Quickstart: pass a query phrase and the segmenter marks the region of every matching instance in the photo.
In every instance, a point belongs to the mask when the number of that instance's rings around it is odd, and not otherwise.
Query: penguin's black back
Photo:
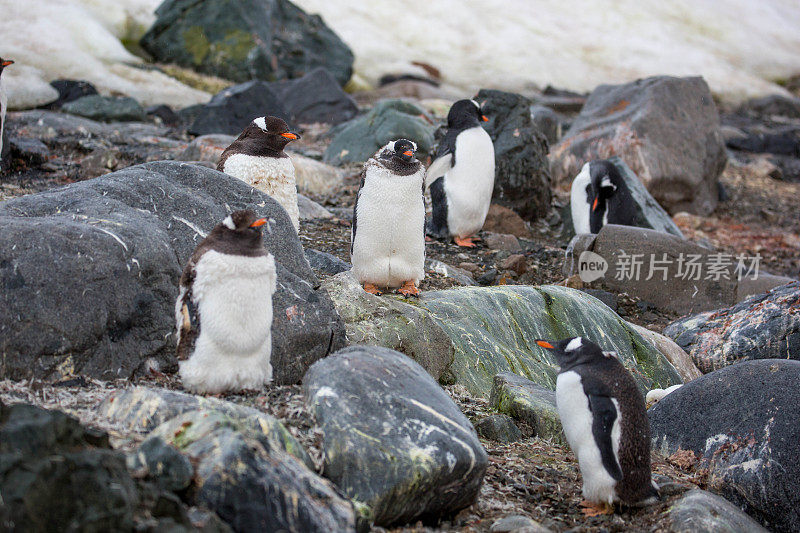
[[[590,210],[590,228],[592,233],[598,234],[603,225],[603,216],[607,212],[607,223],[620,225],[635,226],[639,225],[634,201],[630,191],[616,166],[607,160],[592,161],[590,168],[591,184],[596,194],[600,188],[600,184],[606,175],[616,188],[610,196],[601,196],[597,210]]]

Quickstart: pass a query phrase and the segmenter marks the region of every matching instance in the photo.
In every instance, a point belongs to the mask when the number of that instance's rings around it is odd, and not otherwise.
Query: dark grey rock
[[[140,104],[131,97],[118,97],[95,95],[88,95],[61,105],[61,110],[68,113],[85,117],[94,120],[109,122],[122,121],[146,121],[146,113]]]
[[[498,273],[497,269],[493,268],[487,270],[476,279],[477,284],[482,286],[491,285],[496,280]]]
[[[729,139],[726,144],[732,149],[750,152],[763,153],[768,153],[777,155],[790,156],[794,158],[800,157],[800,127],[794,126],[786,126],[782,127],[771,128],[765,131],[761,130],[750,131],[746,131],[744,137],[740,137]]]
[[[505,443],[509,443],[518,441],[522,439],[522,433],[510,416],[499,414],[495,414],[483,418],[477,421],[474,425],[477,434],[481,437],[490,440]]]
[[[9,136],[10,150],[12,157],[20,158],[32,165],[40,165],[47,161],[51,153],[50,148],[40,140],[33,138]]]
[[[158,61],[177,64],[201,72],[240,82],[253,79],[274,80],[300,77],[317,67],[323,66],[329,70],[341,86],[350,79],[354,57],[347,45],[327,27],[319,15],[309,15],[288,0],[211,0],[200,2],[189,0],[166,0],[156,11],[156,21],[140,41],[141,46]]]
[[[800,298],[800,281],[772,289],[769,293],[754,296],[732,307],[719,309],[681,318],[666,327],[663,334],[672,339],[689,354],[700,370],[707,373],[744,360],[763,359],[789,359],[800,360],[800,314],[797,309]]]
[[[153,162],[50,191],[9,200],[0,204],[0,336],[4,354],[0,374],[9,378],[56,377],[62,373],[74,373],[106,378],[127,377],[150,368],[174,369],[174,304],[180,272],[202,236],[234,209],[251,208],[272,220],[264,233],[265,246],[275,257],[278,268],[278,289],[273,298],[274,313],[272,362],[276,383],[297,383],[309,364],[344,345],[344,328],[327,294],[317,289],[318,281],[311,270],[286,212],[271,198],[236,179],[210,169],[178,162]]]
[[[482,89],[476,97],[490,121],[484,125],[494,144],[496,170],[493,201],[511,209],[529,222],[546,216],[550,209],[551,193],[551,182],[549,166],[547,158],[548,148],[547,141],[532,119],[530,110],[531,101],[520,95],[501,91]]]
[[[401,353],[381,347],[355,346],[340,351],[315,364],[305,376],[303,385],[308,405],[312,409],[323,432],[324,472],[347,496],[370,506],[375,525],[403,524],[419,519],[429,519],[452,513],[470,505],[476,499],[489,460],[470,423],[448,396],[420,365]]]
[[[348,263],[331,254],[317,250],[306,248],[304,251],[306,258],[313,269],[329,275],[335,275],[341,272],[349,271],[352,266]]]
[[[441,261],[429,258],[425,258],[425,269],[429,272],[433,272],[454,280],[459,284],[463,286],[468,286],[477,285],[471,273],[460,268],[449,265]]]
[[[717,206],[717,181],[725,166],[727,157],[721,133],[718,112],[707,84],[701,77],[683,78],[657,76],[621,85],[601,85],[592,92],[580,114],[559,144],[553,148],[550,158],[551,170],[554,182],[567,186],[579,172],[585,162],[617,155],[629,165],[655,199],[670,213],[685,211],[702,215],[708,215]]]
[[[719,496],[701,489],[693,489],[672,505],[669,511],[670,525],[670,531],[677,533],[764,533],[768,532],[760,524],[744,513],[736,506]]]
[[[153,117],[162,124],[173,127],[179,125],[181,122],[181,117],[168,106],[161,104],[163,105],[149,106],[145,111],[148,117]]]
[[[497,410],[527,424],[534,432],[535,436],[554,439],[559,442],[565,443],[561,423],[556,406],[555,393],[551,390],[535,383],[530,380],[508,372],[498,374],[494,377],[490,400],[490,405]]]
[[[562,127],[561,120],[558,114],[550,108],[542,105],[532,105],[530,108],[531,117],[535,126],[545,137],[549,145],[555,145],[559,140],[562,134]]]
[[[787,96],[775,94],[746,100],[738,109],[736,113],[752,116],[764,120],[769,120],[777,116],[796,119],[800,118],[800,98],[792,96]]]
[[[284,106],[290,114],[294,123],[304,124],[321,122],[319,123],[337,124],[350,120],[358,114],[358,108],[354,100],[342,90],[341,86],[326,68],[319,67],[312,70],[301,78],[273,83],[270,85],[280,98]]]
[[[618,298],[616,294],[606,291],[599,289],[583,288],[582,291],[587,293],[596,298],[609,307],[613,312],[618,312]]]
[[[188,458],[180,453],[176,448],[167,444],[159,437],[151,437],[145,441],[129,456],[128,465],[131,470],[140,472],[155,481],[157,485],[166,490],[176,492],[186,489],[190,485],[194,473],[194,469]]]
[[[433,133],[435,128],[423,109],[410,102],[392,99],[379,101],[369,112],[352,120],[337,126],[328,133],[333,138],[324,155],[324,162],[335,165],[364,162],[389,141],[404,138],[414,141],[418,149],[416,157],[421,160],[432,152],[434,143]]]
[[[63,79],[51,81],[50,85],[58,91],[59,95],[57,100],[46,105],[42,108],[56,110],[61,108],[65,104],[86,96],[96,95],[99,93],[92,84],[86,81]]]
[[[255,80],[226,88],[216,95],[206,104],[199,108],[191,125],[187,131],[193,135],[201,135],[217,133],[238,136],[249,123],[257,117],[271,115],[283,119],[291,124],[291,114],[284,105],[282,100],[268,82]]]
[[[693,451],[701,457],[701,466],[708,469],[708,489],[722,496],[743,509],[771,531],[797,531],[800,526],[800,464],[796,459],[800,453],[800,405],[797,401],[797,391],[800,386],[800,362],[774,359],[741,362],[695,379],[666,396],[648,411],[652,432],[653,448],[668,456],[679,449]]]

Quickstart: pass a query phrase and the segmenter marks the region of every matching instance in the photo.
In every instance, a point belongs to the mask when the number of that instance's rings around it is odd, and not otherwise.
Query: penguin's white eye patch
[[[567,351],[572,351],[576,350],[582,346],[582,339],[579,337],[575,337],[577,338],[572,339],[567,345],[565,349]]]
[[[601,188],[610,188],[615,191],[617,187],[611,182],[609,176],[605,176],[601,182]]]
[[[395,149],[395,145],[396,141],[391,141],[387,144],[386,148],[391,151],[394,151]]]
[[[266,132],[267,130],[265,119],[265,117],[259,117],[255,119],[254,118],[253,123],[256,125],[261,129]]]
[[[480,106],[476,100],[472,99],[470,100],[480,111]]]
[[[235,230],[236,228],[231,215],[229,215],[222,221],[223,225],[232,230]]]
[[[415,142],[411,141],[410,141],[413,147],[413,151],[417,151],[417,144]]]

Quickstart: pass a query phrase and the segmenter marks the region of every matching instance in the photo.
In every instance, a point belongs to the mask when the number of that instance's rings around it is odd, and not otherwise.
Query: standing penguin
[[[586,163],[579,174],[574,178],[571,188],[571,211],[574,229],[576,234],[589,233],[597,234],[605,224],[614,224],[635,226],[637,213],[634,200],[625,182],[616,166],[608,160],[597,160]]]
[[[657,488],[651,478],[650,451],[650,428],[643,398],[630,374],[612,352],[603,352],[599,346],[581,337],[576,337],[553,343],[537,339],[538,345],[553,352],[560,367],[556,387],[556,403],[566,437],[578,460],[583,480],[584,513],[590,516],[612,512],[612,503],[619,501],[630,506],[658,496]]]
[[[475,247],[470,237],[482,228],[489,209],[495,178],[495,159],[493,143],[487,132],[480,125],[480,121],[489,121],[475,100],[460,100],[453,104],[448,114],[448,131],[437,148],[436,157],[427,171],[426,182],[430,188],[433,213],[427,229],[429,235],[441,239],[452,237],[458,246]]]
[[[287,211],[296,231],[299,231],[299,212],[297,200],[297,191],[294,167],[290,158],[283,150],[289,142],[301,138],[295,133],[290,132],[286,122],[277,117],[268,116],[255,118],[222,154],[217,166],[217,170],[240,179],[271,196]]]
[[[377,295],[381,294],[379,287],[399,287],[398,292],[406,296],[419,296],[417,285],[424,276],[425,242],[424,168],[414,156],[417,144],[405,139],[390,142],[365,163],[354,208],[351,239],[351,259],[353,273],[366,291]]]
[[[217,394],[226,391],[257,389],[272,380],[271,353],[272,296],[276,289],[276,269],[274,259],[263,246],[261,229],[267,220],[259,217],[251,210],[241,210],[233,213],[216,226],[197,247],[184,270],[180,282],[180,292],[176,302],[177,352],[182,380],[185,388],[193,392]]]
[[[5,123],[5,118],[7,110],[7,96],[2,85],[2,79],[0,78],[0,160],[2,160],[2,152],[4,147],[3,142],[3,135]],[[0,58],[0,77],[2,74],[4,68],[14,63],[14,61]]]

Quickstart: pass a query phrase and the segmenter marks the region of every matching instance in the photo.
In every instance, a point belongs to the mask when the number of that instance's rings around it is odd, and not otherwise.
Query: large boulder
[[[700,377],[666,396],[648,411],[654,448],[667,456],[679,450],[690,450],[701,457],[701,467],[708,469],[708,489],[719,494],[739,506],[771,530],[788,532],[800,530],[800,463],[796,460],[800,452],[800,406],[797,401],[797,391],[800,386],[800,362],[771,359],[743,362]]]
[[[208,0],[201,2],[193,0],[165,0],[156,11],[156,21],[141,39],[141,46],[157,60],[166,63],[176,63],[194,70],[240,82],[253,79],[272,80],[301,77],[316,67],[325,66],[342,86],[351,78],[354,57],[347,45],[325,25],[320,16],[308,14],[287,0]]]
[[[96,94],[82,97],[64,104],[60,109],[64,112],[81,116],[94,120],[109,122],[122,121],[145,121],[147,117],[144,109],[134,98],[117,96],[101,96]]]
[[[290,113],[286,108],[282,100],[275,90],[269,83],[257,79],[227,88],[216,94],[208,103],[198,107],[193,121],[187,130],[191,135],[224,134],[238,136],[250,123],[255,118],[269,115],[279,117],[288,123],[292,122]]]
[[[719,128],[719,116],[707,83],[700,77],[682,78],[658,76],[620,85],[601,85],[592,92],[582,110],[560,143],[552,150],[550,161],[553,180],[566,187],[578,173],[585,162],[618,155],[627,163],[657,201],[670,213],[682,211],[707,215],[717,206],[718,198],[717,181],[727,162],[725,147]]]
[[[128,168],[99,178],[0,203],[0,341],[4,355],[0,375],[8,378],[45,377],[76,373],[107,379],[132,376],[137,370],[174,368],[174,306],[181,269],[202,237],[232,210],[250,208],[272,220],[264,235],[265,247],[275,256],[278,272],[278,289],[273,298],[274,317],[272,362],[277,383],[298,383],[308,365],[344,344],[344,328],[327,294],[317,288],[319,283],[304,257],[302,247],[285,211],[270,197],[229,176],[203,167],[175,162],[155,162]]]
[[[550,438],[566,445],[566,440],[563,433],[561,421],[557,409],[555,394],[553,390],[541,386],[525,378],[509,372],[504,372],[495,376],[489,402],[492,408],[528,425],[537,437]]]
[[[680,318],[665,328],[664,333],[689,353],[700,370],[707,373],[744,360],[763,359],[789,359],[800,360],[800,315],[797,311],[800,300],[800,281],[773,289],[770,293],[755,296],[732,307]]]
[[[550,172],[547,159],[548,147],[547,140],[534,123],[530,111],[531,101],[518,94],[483,89],[476,96],[489,120],[485,127],[494,144],[496,172],[493,198],[494,202],[512,209],[526,220],[533,221],[547,215],[550,209],[551,193],[551,185]]]
[[[352,120],[337,126],[328,133],[333,138],[324,155],[324,162],[334,165],[364,162],[389,141],[404,138],[414,141],[418,145],[417,158],[422,159],[432,152],[434,144],[434,125],[424,110],[413,103],[401,100],[382,100],[367,113]]]
[[[358,112],[358,108],[354,100],[345,92],[326,68],[320,67],[312,70],[301,78],[276,82],[270,84],[282,100],[283,104],[291,115],[293,122],[300,124],[317,123],[338,124],[352,119]]]
[[[447,395],[421,366],[399,352],[380,347],[354,346],[340,351],[311,367],[305,377],[303,385],[307,403],[314,413],[323,433],[324,475],[335,483],[348,497],[369,507],[375,524],[385,526],[412,522],[417,519],[432,519],[451,514],[473,503],[477,496],[488,464],[488,458],[471,424]]]

